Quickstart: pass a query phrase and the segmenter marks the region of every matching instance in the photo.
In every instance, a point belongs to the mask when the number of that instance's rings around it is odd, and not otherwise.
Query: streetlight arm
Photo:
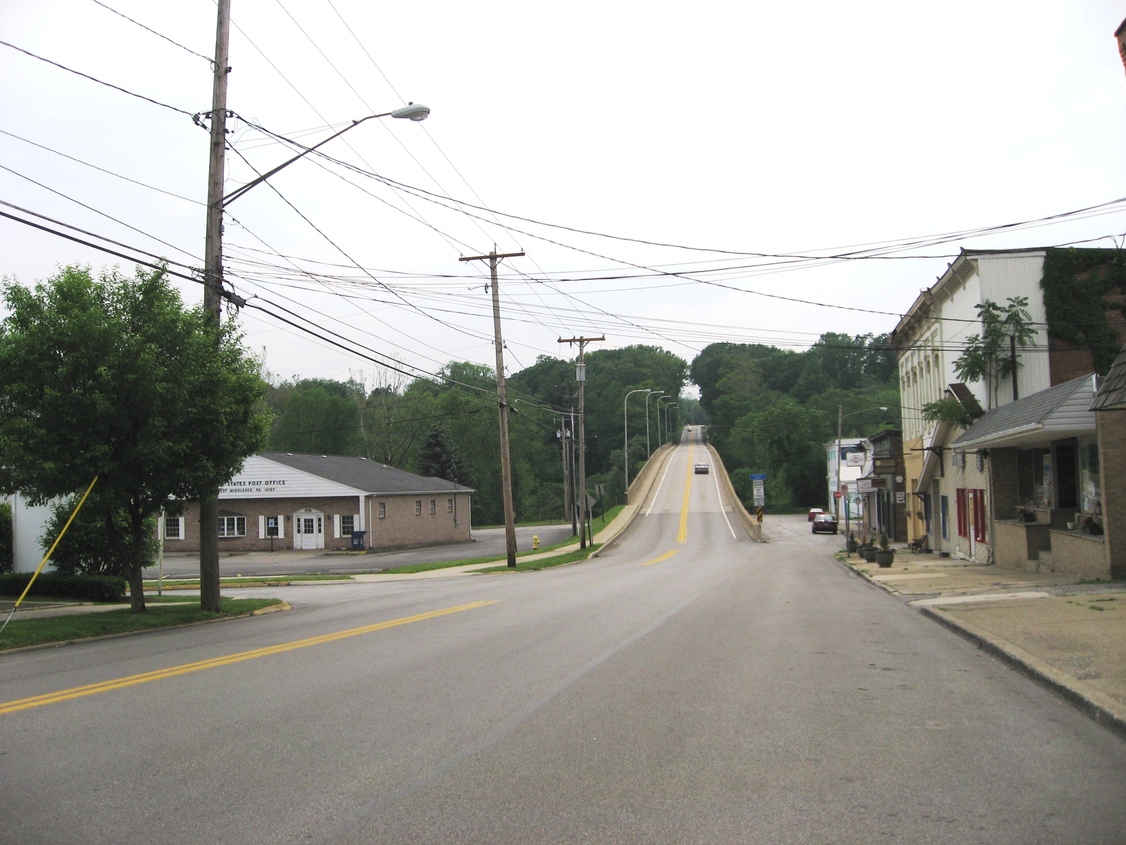
[[[413,104],[388,112],[367,116],[353,121],[347,126],[312,146],[304,149],[300,153],[223,197],[221,201],[221,207],[225,206],[277,173],[310,153],[364,122],[373,119],[388,117],[418,121],[425,120],[431,111],[427,106]]]

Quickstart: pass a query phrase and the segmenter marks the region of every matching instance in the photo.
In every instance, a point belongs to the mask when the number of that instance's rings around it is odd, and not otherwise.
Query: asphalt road
[[[656,492],[625,536],[595,561],[537,573],[285,588],[291,613],[0,657],[0,843],[720,843],[1115,843],[1126,829],[1126,742],[832,559],[840,537],[811,534],[803,518],[767,518],[765,544],[752,543],[728,527],[714,475],[693,476],[688,469],[704,448],[697,443],[677,449]]]

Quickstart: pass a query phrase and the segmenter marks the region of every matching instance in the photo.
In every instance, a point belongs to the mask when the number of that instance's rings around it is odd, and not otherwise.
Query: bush
[[[127,544],[130,534],[128,513],[120,510],[110,514],[95,492],[88,500],[72,521],[69,528],[56,547],[50,559],[57,574],[127,576],[130,566],[130,556]],[[50,519],[40,540],[43,550],[49,549],[66,525],[77,502],[78,496],[55,504]],[[145,519],[146,530],[142,555],[142,567],[154,565],[159,551],[159,541],[156,537],[156,519]],[[114,532],[110,531],[109,521],[113,523]]]
[[[12,509],[10,503],[4,502],[0,504],[0,573],[12,572],[14,565],[14,542],[12,522]]]
[[[38,597],[66,598],[100,602],[121,602],[125,599],[127,581],[123,578],[112,576],[69,575],[49,572],[41,574],[36,578],[28,595]],[[22,572],[0,574],[0,595],[17,597],[22,595],[34,573]]]

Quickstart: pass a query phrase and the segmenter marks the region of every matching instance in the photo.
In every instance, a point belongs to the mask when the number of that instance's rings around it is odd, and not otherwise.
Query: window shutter
[[[334,534],[335,538],[341,538],[341,518],[340,514],[334,514],[333,518],[334,524]]]
[[[258,535],[259,539],[264,539],[266,536],[266,518],[263,514],[258,517]]]

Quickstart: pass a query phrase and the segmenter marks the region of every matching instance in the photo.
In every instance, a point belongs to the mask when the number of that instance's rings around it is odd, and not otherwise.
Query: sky
[[[416,102],[431,107],[424,123],[382,118],[361,123],[226,205],[224,278],[248,306],[229,312],[274,381],[296,378],[358,379],[370,388],[432,375],[453,360],[495,365],[488,263],[462,257],[525,252],[501,263],[499,281],[506,370],[517,373],[543,356],[572,357],[577,350],[559,339],[605,337],[587,350],[646,343],[691,361],[707,344],[724,341],[806,349],[823,333],[886,334],[960,250],[1066,245],[1113,247],[1126,240],[1126,76],[1113,34],[1126,15],[1126,4],[1104,0],[955,0],[943,4],[725,1],[682,4],[576,0],[563,6],[492,0],[378,4],[365,0],[231,0],[227,193],[360,118]],[[0,276],[30,285],[73,263],[133,273],[134,261],[163,259],[189,279],[203,264],[209,135],[192,117],[210,110],[217,7],[211,0],[0,0],[0,214]],[[199,282],[175,279],[188,304],[203,299]],[[119,258],[59,233],[121,253]]]

